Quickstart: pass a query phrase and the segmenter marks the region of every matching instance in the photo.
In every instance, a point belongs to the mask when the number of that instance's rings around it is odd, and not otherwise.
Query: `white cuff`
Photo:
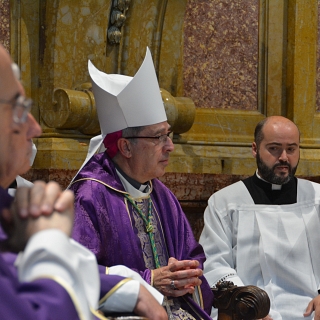
[[[137,302],[138,297],[140,288],[140,283],[135,280],[130,280],[124,284],[113,293],[99,308],[100,310],[108,313],[113,312],[132,312]]]
[[[63,286],[68,292],[75,305],[76,309],[84,315],[86,320],[91,318],[90,307],[96,310],[98,302],[100,289],[100,281],[98,268],[95,256],[87,249],[68,237],[61,231],[57,229],[48,229],[37,233],[30,238],[24,252],[20,253],[15,264],[17,265],[19,274],[19,281],[24,282],[29,282],[41,278],[48,278],[54,280]],[[88,275],[90,275],[90,281],[88,281]]]
[[[108,267],[109,274],[119,275],[124,277],[131,278],[138,281],[141,284],[149,291],[158,302],[161,306],[163,302],[163,295],[156,289],[149,284],[136,272],[125,266],[121,265],[116,265],[118,266],[113,266],[109,268]]]

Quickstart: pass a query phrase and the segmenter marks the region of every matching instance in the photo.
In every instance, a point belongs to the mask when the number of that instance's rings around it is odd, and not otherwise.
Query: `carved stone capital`
[[[98,120],[94,97],[92,92],[90,83],[84,83],[75,90],[70,89],[58,88],[54,91],[53,98],[53,102],[52,106],[46,106],[45,112],[42,112],[42,117],[48,127],[58,129],[68,129],[77,130],[82,133],[88,135],[97,135],[100,131],[99,122]],[[171,125],[171,130],[176,134],[180,134],[189,130],[194,122],[195,114],[195,106],[193,102],[190,98],[180,97],[174,97],[167,91],[161,88],[161,93],[165,108],[169,124]]]
[[[168,122],[171,126],[171,130],[176,134],[180,134],[188,131],[192,127],[195,117],[196,111],[194,102],[190,98],[184,97],[174,97],[167,91],[161,88],[161,93],[165,108],[167,117],[168,118]]]
[[[57,88],[54,92],[53,97],[53,102],[52,106],[46,106],[45,110],[42,113],[42,118],[49,127],[57,129],[75,129],[86,135],[94,135],[100,133],[100,128],[95,105],[93,93],[87,88],[91,87],[91,84],[84,84],[82,90],[74,90],[61,88]]]

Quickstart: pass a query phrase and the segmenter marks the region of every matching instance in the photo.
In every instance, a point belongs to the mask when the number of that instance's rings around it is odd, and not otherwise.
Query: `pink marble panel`
[[[184,95],[192,98],[197,108],[229,108],[247,110],[257,110],[258,72],[258,34],[259,0],[188,0],[185,17],[184,36],[184,69],[183,73]]]
[[[208,198],[217,191],[231,184],[244,179],[249,176],[241,175],[213,174],[174,173],[169,172],[159,179],[175,194],[179,202],[189,221],[196,239],[199,239],[204,223],[203,218],[203,214],[206,207]],[[67,187],[71,180],[77,172],[77,170],[49,169],[32,169],[23,177],[31,181],[40,180],[48,181],[52,180],[58,182],[63,188]],[[319,183],[320,181],[320,176],[314,177],[310,177],[300,176],[300,177]]]
[[[2,43],[7,50],[10,51],[10,1],[8,0],[0,0],[0,43]]]

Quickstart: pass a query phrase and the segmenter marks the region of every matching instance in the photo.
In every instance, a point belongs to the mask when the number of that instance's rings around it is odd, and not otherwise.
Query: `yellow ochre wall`
[[[166,175],[161,178],[176,194],[186,211],[202,212],[207,199],[212,192],[243,177],[253,174],[256,165],[251,153],[251,145],[255,124],[266,116],[275,115],[287,116],[299,126],[301,133],[301,158],[297,174],[317,181],[320,170],[320,124],[319,116],[320,100],[318,32],[319,1],[311,0],[121,0],[114,1],[107,0],[0,0],[0,40],[7,48],[20,67],[27,95],[34,99],[35,105],[32,112],[42,125],[43,136],[35,140],[38,151],[32,170],[25,176],[30,179],[55,180],[66,186],[83,162],[90,138],[100,132],[87,69],[88,58],[100,69],[110,73],[119,73],[133,76],[138,69],[145,55],[146,45],[151,49],[169,121],[173,128],[175,147]]]

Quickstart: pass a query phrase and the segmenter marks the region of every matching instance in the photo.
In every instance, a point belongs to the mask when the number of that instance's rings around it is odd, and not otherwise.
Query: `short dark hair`
[[[263,128],[268,121],[269,119],[269,117],[266,117],[257,124],[254,133],[254,142],[255,142],[258,150],[261,143],[264,138]],[[299,142],[300,140],[300,131],[296,124],[295,123],[291,121],[296,127],[298,131],[299,135]]]
[[[261,143],[264,138],[263,130],[262,132],[264,126],[268,120],[268,118],[265,118],[262,120],[256,125],[254,133],[254,142],[256,143],[257,147],[258,149]]]

